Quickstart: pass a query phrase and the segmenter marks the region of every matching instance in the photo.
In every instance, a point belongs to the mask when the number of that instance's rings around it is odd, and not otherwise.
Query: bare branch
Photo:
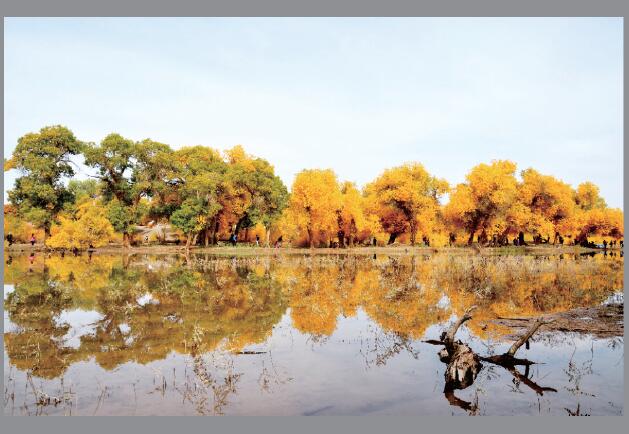
[[[526,343],[537,330],[544,324],[548,324],[553,321],[547,321],[540,317],[533,324],[526,333],[521,336],[510,348],[506,354],[507,355],[513,357],[519,348]]]
[[[451,345],[454,340],[455,335],[461,325],[472,318],[471,312],[478,307],[475,305],[467,309],[462,317],[455,323],[450,328],[442,339],[447,345]]]

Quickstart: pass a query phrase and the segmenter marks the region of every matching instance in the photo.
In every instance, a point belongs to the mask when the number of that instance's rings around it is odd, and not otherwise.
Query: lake
[[[543,327],[517,355],[536,362],[527,369],[518,366],[518,375],[500,366],[485,363],[473,384],[451,396],[444,394],[444,366],[437,354],[440,347],[424,341],[436,338],[471,305],[478,306],[473,317],[455,335],[482,355],[504,353],[514,340],[514,331],[491,320],[535,316],[608,303],[622,303],[624,258],[618,254],[494,255],[473,254],[462,249],[461,253],[437,253],[422,255],[273,254],[253,256],[110,254],[17,254],[4,256],[4,415],[550,415],[621,415],[624,407],[624,344],[622,336],[600,337],[574,332],[545,332]]]

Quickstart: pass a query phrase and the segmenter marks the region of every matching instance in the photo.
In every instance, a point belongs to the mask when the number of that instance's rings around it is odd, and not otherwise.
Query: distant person
[[[260,243],[259,245],[259,239],[260,241],[259,235],[256,235],[255,241],[256,245],[256,247],[259,247]]]
[[[282,242],[283,238],[281,235],[277,240],[275,246],[276,248],[280,248],[282,246]]]
[[[603,247],[606,251],[607,247],[608,244],[606,240],[603,240]]]
[[[6,237],[7,241],[10,247],[12,245],[14,241],[13,236],[11,233],[8,233]]]
[[[374,247],[377,246],[377,239],[374,237],[373,236],[372,244]]]
[[[35,246],[34,245],[36,241],[36,239],[34,233],[32,233],[31,236],[30,240],[31,246]]]
[[[623,240],[620,240],[620,247],[622,250],[623,246]]]

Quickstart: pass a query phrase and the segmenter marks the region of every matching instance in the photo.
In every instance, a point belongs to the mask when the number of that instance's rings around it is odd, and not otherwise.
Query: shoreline
[[[312,254],[343,255],[369,255],[378,254],[397,255],[430,254],[440,253],[493,255],[498,254],[537,254],[541,255],[560,254],[589,254],[607,252],[622,252],[620,248],[597,249],[578,246],[546,246],[542,245],[530,246],[483,247],[471,246],[444,247],[406,246],[402,245],[394,246],[371,246],[347,248],[307,248],[285,247],[277,248],[269,247],[244,246],[194,246],[187,250],[189,254],[237,255],[243,256],[258,255],[276,255],[281,254],[296,255]],[[110,254],[114,253],[133,254],[186,254],[186,247],[173,245],[158,245],[136,246],[124,248],[120,245],[111,245],[90,250],[95,254]],[[37,244],[33,247],[29,244],[15,244],[4,248],[5,253],[47,252],[52,253],[60,253],[60,251],[46,248],[41,244]],[[71,254],[71,250],[66,250],[66,254]],[[84,249],[81,253],[88,253]]]

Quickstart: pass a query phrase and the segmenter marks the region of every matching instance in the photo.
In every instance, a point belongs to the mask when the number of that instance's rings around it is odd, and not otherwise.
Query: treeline
[[[5,236],[10,233],[18,241],[28,241],[29,231],[40,230],[51,248],[73,248],[100,247],[119,237],[126,247],[133,243],[136,226],[150,222],[169,222],[177,229],[186,245],[211,245],[227,240],[269,244],[280,239],[295,246],[353,246],[357,244],[390,244],[397,242],[438,246],[478,242],[482,244],[501,245],[524,242],[586,244],[589,238],[621,239],[624,231],[622,210],[609,208],[592,182],[581,183],[576,189],[556,178],[527,168],[516,178],[516,165],[509,161],[496,161],[471,168],[464,183],[452,186],[445,180],[431,175],[420,163],[410,163],[387,170],[361,190],[353,182],[340,182],[332,170],[310,169],[297,174],[289,192],[268,161],[248,154],[239,146],[223,152],[204,146],[184,147],[175,151],[167,145],[148,139],[136,142],[114,133],[107,136],[98,144],[79,141],[70,130],[62,126],[51,126],[21,137],[11,158],[5,161],[5,170],[16,169],[22,174],[8,194],[11,205],[5,208]],[[94,171],[89,180],[74,180],[77,156],[83,156],[83,164]],[[450,195],[447,204],[442,203],[445,195]]]

